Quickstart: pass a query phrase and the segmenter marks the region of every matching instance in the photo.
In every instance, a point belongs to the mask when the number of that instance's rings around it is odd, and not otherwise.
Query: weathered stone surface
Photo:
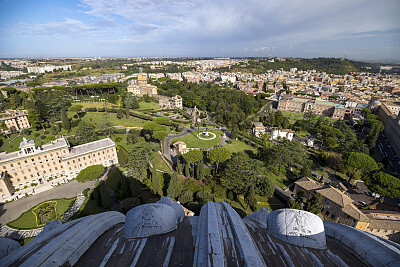
[[[135,207],[129,211],[126,215],[124,231],[124,236],[128,238],[148,237],[151,236],[166,233],[176,229],[179,217],[176,213],[174,208],[168,205],[164,204],[152,203],[154,204],[147,204]]]
[[[40,236],[50,231],[51,230],[55,229],[61,226],[62,224],[62,222],[61,221],[57,219],[57,220],[52,221],[54,222],[49,222],[44,225],[43,229],[39,234],[38,236]]]
[[[17,241],[7,238],[0,237],[0,259],[4,258],[6,256],[14,251],[14,250],[18,249],[21,245]]]
[[[326,235],[344,244],[352,249],[358,256],[366,261],[370,266],[399,266],[400,260],[400,250],[396,246],[382,240],[376,236],[348,226],[336,223],[325,221],[324,223]]]
[[[311,248],[322,249],[326,248],[326,241],[323,222],[319,217],[311,213],[305,211],[293,209],[280,209],[270,213],[267,218],[267,226],[270,233],[281,240],[298,246]]]
[[[257,221],[262,226],[266,227],[267,223],[267,218],[270,211],[268,208],[260,207],[261,208],[257,211],[245,217],[244,219],[249,220]]]
[[[185,213],[181,205],[178,203],[174,201],[168,196],[166,197],[162,196],[160,200],[156,203],[161,204],[163,204],[171,206],[173,209],[174,207],[175,212],[177,216],[180,220],[185,216]]]

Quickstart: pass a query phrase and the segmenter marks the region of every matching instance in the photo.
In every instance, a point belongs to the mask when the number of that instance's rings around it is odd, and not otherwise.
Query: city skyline
[[[287,1],[283,3],[276,1],[211,1],[166,1],[76,0],[64,2],[44,0],[34,2],[23,0],[11,1],[1,0],[0,7],[4,13],[0,21],[0,58],[23,57],[177,57],[267,57],[272,46],[272,56],[283,57],[344,57],[357,60],[400,60],[400,20],[397,15],[400,6],[400,2],[391,0],[378,1]]]

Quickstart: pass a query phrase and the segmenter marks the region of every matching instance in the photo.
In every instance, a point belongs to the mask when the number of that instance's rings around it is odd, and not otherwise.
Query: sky
[[[267,57],[272,46],[272,57],[300,57],[304,58],[323,57],[344,57],[357,60],[400,60],[400,0],[0,0],[0,58],[29,57],[33,58],[46,57],[243,57]]]

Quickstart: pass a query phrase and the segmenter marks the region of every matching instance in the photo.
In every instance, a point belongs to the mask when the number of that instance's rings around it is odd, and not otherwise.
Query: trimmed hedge
[[[80,171],[76,179],[79,182],[84,182],[93,180],[99,177],[104,171],[104,166],[99,164],[97,165],[89,166],[86,168]]]

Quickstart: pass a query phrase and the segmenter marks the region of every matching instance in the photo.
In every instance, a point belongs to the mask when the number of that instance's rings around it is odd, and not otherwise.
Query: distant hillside
[[[228,67],[214,69],[221,72],[239,72],[259,74],[264,73],[268,70],[277,70],[281,69],[288,71],[292,68],[296,68],[299,70],[315,70],[319,72],[325,72],[329,74],[342,74],[340,75],[348,74],[351,72],[370,72],[374,70],[375,64],[370,63],[358,62],[345,59],[327,58],[316,58],[312,59],[287,59],[284,61],[279,60],[275,60],[275,62],[269,62],[266,59],[254,60],[249,61],[248,64],[238,64],[233,66],[229,69]],[[371,67],[371,69],[366,69],[366,67]]]

